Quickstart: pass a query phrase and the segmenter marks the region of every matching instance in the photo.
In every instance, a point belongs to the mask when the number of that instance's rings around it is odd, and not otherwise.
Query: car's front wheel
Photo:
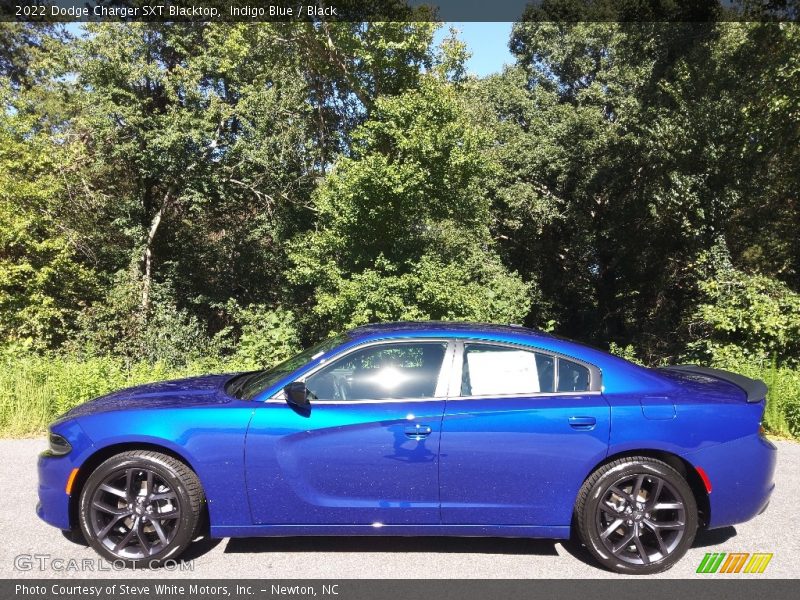
[[[581,541],[600,563],[615,572],[631,574],[651,574],[669,569],[684,555],[693,542],[698,524],[697,505],[691,489],[682,475],[669,465],[661,461],[646,457],[625,457],[602,466],[589,477],[580,490],[576,506],[576,523]]]
[[[149,450],[134,450],[120,453],[106,460],[89,476],[81,492],[79,510],[81,531],[88,542],[100,555],[111,561],[122,561],[130,567],[157,567],[167,559],[174,559],[189,546],[195,534],[203,503],[203,492],[196,474],[184,463],[170,456]]]

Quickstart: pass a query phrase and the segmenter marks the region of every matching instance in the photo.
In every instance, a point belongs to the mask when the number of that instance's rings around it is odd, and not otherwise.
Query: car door
[[[611,410],[600,392],[600,371],[573,359],[514,345],[466,341],[457,348],[450,391],[443,419],[440,458],[442,517],[444,524],[474,524],[560,526],[569,524],[575,498],[585,476],[607,453]]]
[[[337,357],[304,378],[311,400],[310,410],[304,411],[288,406],[281,396],[261,404],[256,410],[246,440],[246,464],[251,511],[255,524],[439,524],[438,446],[448,380],[444,369],[452,364],[455,345],[444,340],[406,341],[368,343]]]

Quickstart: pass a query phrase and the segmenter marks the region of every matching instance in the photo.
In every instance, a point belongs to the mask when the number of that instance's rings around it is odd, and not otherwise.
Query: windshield
[[[342,344],[347,338],[343,335],[339,335],[327,339],[312,347],[303,351],[281,363],[268,369],[250,374],[234,395],[239,398],[250,400],[283,378],[315,358]]]

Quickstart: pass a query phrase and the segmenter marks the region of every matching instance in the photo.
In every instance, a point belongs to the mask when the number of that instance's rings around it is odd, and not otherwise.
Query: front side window
[[[446,344],[439,342],[379,344],[354,351],[320,370],[305,381],[312,400],[369,400],[419,398],[428,398],[434,396],[446,349]]]
[[[480,344],[466,344],[463,352],[461,396],[519,395],[554,392],[554,357],[544,354],[515,348]]]

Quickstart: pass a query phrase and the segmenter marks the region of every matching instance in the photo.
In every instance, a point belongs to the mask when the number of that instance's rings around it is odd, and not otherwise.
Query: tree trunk
[[[152,277],[153,251],[153,242],[160,225],[165,210],[170,200],[170,194],[167,192],[160,207],[153,217],[151,221],[145,245],[142,256],[142,273],[143,277],[142,282],[141,308],[145,317],[149,311],[150,305],[150,296]]]

